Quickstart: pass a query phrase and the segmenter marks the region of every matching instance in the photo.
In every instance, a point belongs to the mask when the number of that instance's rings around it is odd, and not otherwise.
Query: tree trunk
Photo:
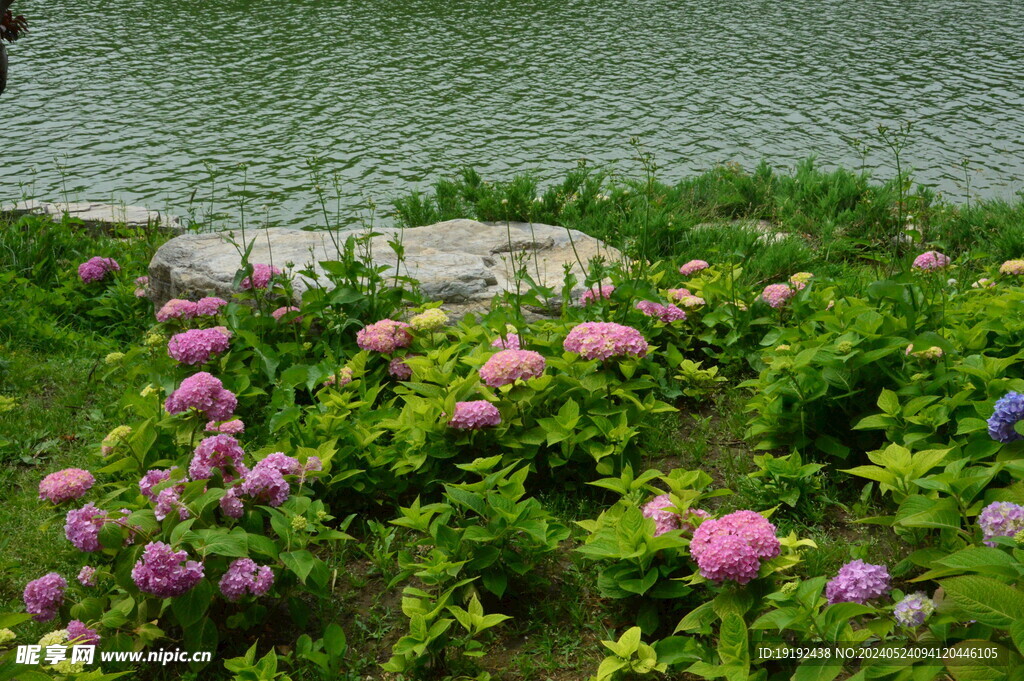
[[[7,81],[8,65],[8,59],[6,49],[2,42],[0,42],[0,94],[2,94],[5,89]]]

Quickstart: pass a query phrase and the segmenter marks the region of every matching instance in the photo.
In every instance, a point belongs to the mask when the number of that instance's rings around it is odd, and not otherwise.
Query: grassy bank
[[[977,517],[993,503],[1024,503],[1019,441],[990,438],[984,424],[1007,391],[1024,390],[1024,289],[1001,261],[1024,255],[1024,202],[951,205],[927,191],[845,170],[821,172],[809,160],[790,175],[727,166],[672,184],[578,168],[556,187],[539,188],[527,176],[488,183],[471,171],[395,203],[395,218],[409,227],[459,217],[556,223],[604,238],[648,267],[605,263],[614,291],[557,319],[526,323],[513,297],[499,299],[482,318],[436,326],[413,290],[410,310],[369,272],[343,297],[311,289],[297,313],[269,314],[286,303],[287,276],[239,292],[212,315],[154,320],[152,304],[135,294],[152,253],[165,237],[136,230],[98,234],[73,221],[0,218],[0,480],[0,629],[10,627],[23,645],[77,618],[102,636],[101,649],[214,649],[210,665],[104,667],[140,678],[548,679],[737,678],[974,678],[924,658],[901,668],[755,663],[750,652],[776,637],[822,644],[868,639],[879,646],[931,641],[955,648],[980,639],[999,647],[1007,669],[1021,664],[1011,621],[985,610],[994,602],[1024,602],[1017,585],[1021,554],[1010,535],[983,535]],[[165,399],[200,370],[211,373],[232,395],[246,430],[236,435],[247,468],[157,484],[175,499],[167,514],[137,484],[146,471],[192,471],[210,419],[166,411]],[[690,548],[697,519],[689,508],[720,518],[745,509],[769,516],[777,555],[758,557],[750,579],[710,579]],[[131,576],[145,544],[164,541],[203,563],[205,574],[187,593],[161,599]],[[567,349],[566,340],[584,322],[625,324],[648,343],[604,362]],[[545,365],[533,378],[493,386],[483,370],[510,325]],[[854,559],[888,567],[887,590],[859,603],[826,600],[825,584]],[[22,618],[25,584],[52,570],[68,580],[67,598],[54,621]],[[272,591],[229,600],[219,580],[243,556],[273,569]],[[39,498],[42,477],[70,467],[90,470],[97,484],[80,498],[56,505]],[[218,328],[231,332],[226,348],[191,365],[167,353],[172,336]],[[65,513],[89,501],[109,515],[92,551],[78,550],[65,536]],[[378,321],[365,312],[390,307],[390,317],[412,322],[406,345],[375,350],[355,334]],[[296,457],[271,498],[240,483],[273,451]],[[937,612],[915,628],[897,624],[893,605],[918,589],[936,596]],[[450,417],[466,401],[487,401],[501,417],[488,428],[458,430]],[[88,284],[77,267],[93,257],[114,258],[120,269]],[[640,513],[660,494],[670,494],[667,534]],[[663,322],[638,310],[636,302],[679,307],[686,317]],[[975,611],[956,591],[965,580],[985,579]],[[911,264],[924,251],[942,251],[953,261],[928,270]],[[86,588],[73,579],[84,563],[100,569],[100,585]],[[0,638],[0,681],[20,673],[11,662]],[[238,518],[223,511],[230,489],[245,502]],[[645,646],[608,646],[637,628]],[[779,305],[770,304],[765,284],[786,288]],[[711,265],[682,275],[679,267],[697,257]],[[123,424],[133,429],[123,440],[107,435]],[[297,474],[315,456],[324,468]]]

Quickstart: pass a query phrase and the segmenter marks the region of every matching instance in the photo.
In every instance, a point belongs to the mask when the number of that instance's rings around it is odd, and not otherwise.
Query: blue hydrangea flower
[[[922,591],[906,596],[895,605],[894,612],[894,617],[898,623],[908,628],[915,629],[923,624],[928,617],[935,611],[934,601],[926,596]]]
[[[1016,392],[1009,392],[995,403],[993,415],[988,419],[988,434],[995,440],[1003,443],[1007,443],[1023,439],[1024,437],[1014,429],[1015,424],[1024,418],[1024,394]]]

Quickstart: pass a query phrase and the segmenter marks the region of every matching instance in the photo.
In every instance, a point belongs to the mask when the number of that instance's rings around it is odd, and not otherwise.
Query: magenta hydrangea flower
[[[844,602],[852,602],[864,604],[869,600],[883,596],[889,590],[890,576],[885,566],[869,564],[859,559],[848,563],[841,568],[836,576],[826,586],[825,594],[829,604]]]
[[[689,276],[710,267],[709,263],[703,260],[695,259],[686,263],[680,267],[679,272],[684,276]]]
[[[787,284],[773,284],[765,287],[760,297],[760,299],[771,307],[777,309],[783,307],[789,299],[795,295],[796,291]]]
[[[923,253],[919,255],[914,259],[912,267],[919,270],[930,271],[944,268],[951,264],[951,259],[940,252],[932,250]]]
[[[23,596],[27,612],[33,615],[36,621],[49,621],[55,617],[64,600],[64,591],[67,587],[67,581],[56,572],[51,572],[41,577],[28,583],[24,589]]]
[[[357,332],[357,344],[360,349],[389,354],[400,348],[408,347],[412,343],[413,337],[409,330],[410,324],[389,319],[384,319],[367,326]]]
[[[521,349],[521,340],[518,334],[514,333],[509,333],[503,338],[500,336],[491,342],[490,346],[502,349],[506,349],[517,350]]]
[[[71,645],[98,645],[101,638],[96,630],[87,627],[84,623],[79,620],[71,620],[66,627],[68,634],[68,643]]]
[[[277,321],[280,322],[281,318],[290,313],[299,312],[301,308],[293,306],[284,306],[278,308],[271,312],[271,316]],[[300,323],[304,317],[300,315],[294,317],[291,321],[291,323]]]
[[[247,276],[241,280],[240,285],[241,290],[262,289],[266,289],[269,285],[274,276],[280,275],[282,272],[279,268],[266,264],[258,263],[252,265],[253,271],[251,276]]]
[[[501,425],[501,416],[499,410],[492,404],[485,400],[457,402],[454,409],[454,414],[448,425],[453,428],[461,430],[474,430]]]
[[[611,295],[616,288],[611,285],[603,285],[599,287],[592,287],[583,292],[580,300],[583,305],[589,305],[597,301],[610,299]]]
[[[121,269],[117,261],[112,258],[105,258],[96,256],[79,265],[78,270],[79,277],[83,283],[91,283],[103,280],[109,272],[118,271]]]
[[[213,356],[227,351],[230,345],[230,338],[221,327],[203,329],[193,329],[174,335],[168,343],[168,356],[183,364],[190,365],[204,364],[209,361]]]
[[[192,480],[208,479],[212,477],[214,468],[219,469],[224,480],[229,481],[234,479],[235,474],[244,473],[244,451],[236,439],[230,435],[220,434],[204,438],[196,448],[189,469],[189,475]]]
[[[227,600],[234,602],[239,600],[247,594],[258,596],[266,594],[272,586],[274,579],[272,569],[268,566],[259,566],[252,560],[248,558],[240,558],[233,561],[219,583],[220,590]]]
[[[671,323],[677,321],[681,321],[686,319],[686,312],[674,304],[663,305],[652,301],[641,301],[636,303],[636,307],[640,312],[649,317],[654,317],[665,323]]]
[[[643,357],[647,352],[647,342],[639,331],[631,327],[609,322],[585,322],[574,327],[567,336],[563,344],[564,349],[577,354],[588,360],[598,359],[605,360],[614,357],[623,357],[628,355]]]
[[[509,350],[500,351],[491,356],[479,371],[481,379],[485,384],[491,387],[499,387],[513,383],[518,380],[525,380],[538,377],[544,372],[546,365],[544,357],[537,352],[525,350]]]
[[[87,565],[82,567],[77,577],[78,581],[84,586],[89,587],[96,587],[96,568]]]
[[[229,488],[219,501],[220,507],[225,516],[233,518],[241,518],[244,512],[244,506],[240,496],[239,487]]]
[[[328,387],[332,387],[341,388],[349,384],[354,379],[354,371],[349,367],[343,367],[337,374],[333,374],[326,379],[321,386]]]
[[[195,303],[195,316],[216,316],[220,311],[224,307],[228,304],[226,300],[218,297],[203,297]]]
[[[412,369],[405,361],[405,357],[396,357],[389,362],[388,371],[389,375],[399,380],[405,381],[411,379],[413,374]]]
[[[79,509],[69,510],[66,516],[65,531],[66,537],[75,547],[84,552],[92,552],[100,550],[99,533],[108,516],[107,512],[98,508],[91,502]]]
[[[245,423],[240,419],[233,419],[219,424],[215,421],[209,421],[205,427],[205,432],[211,432],[230,435],[237,435],[243,433],[245,429]]]
[[[204,577],[204,568],[201,563],[189,559],[186,551],[174,551],[170,545],[162,542],[151,542],[145,546],[142,556],[132,569],[132,578],[141,591],[162,598],[169,598],[182,595],[195,586]]]
[[[749,510],[741,510],[716,519],[705,520],[694,532],[690,547],[691,552],[703,577],[718,582],[731,580],[741,584],[746,584],[757,576],[762,560],[771,559],[780,554],[780,544],[775,534],[775,526],[761,515]]]
[[[80,498],[90,490],[95,481],[94,476],[88,471],[78,468],[69,468],[47,475],[39,484],[39,499],[49,501],[55,504],[59,504],[63,502]]]
[[[978,516],[978,523],[983,532],[984,542],[987,546],[994,547],[998,544],[990,540],[997,537],[1013,537],[1024,528],[1024,506],[1008,502],[994,502],[985,507]]]
[[[178,299],[171,299],[164,304],[156,314],[156,318],[158,322],[166,322],[173,319],[191,319],[197,316],[197,303],[188,300]]]
[[[171,394],[165,402],[165,409],[172,414],[176,414],[195,409],[204,414],[207,419],[217,421],[229,420],[232,416],[237,405],[237,399],[233,393],[225,389],[220,380],[206,372],[200,372],[183,380],[178,389]]]

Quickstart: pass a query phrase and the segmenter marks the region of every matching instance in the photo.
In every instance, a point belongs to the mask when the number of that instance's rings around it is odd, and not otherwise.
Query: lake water
[[[751,166],[762,157],[783,168],[814,152],[828,165],[860,166],[863,158],[845,140],[871,137],[878,122],[908,119],[916,124],[906,156],[922,181],[958,198],[966,190],[960,159],[970,158],[972,194],[1011,197],[1024,178],[1024,2],[1013,0],[428,0],[325,0],[178,2],[155,0],[18,0],[13,8],[29,17],[33,32],[10,49],[12,73],[8,91],[0,97],[0,200],[27,193],[46,199],[114,199],[184,213],[194,192],[196,201],[245,184],[252,195],[250,212],[269,205],[273,224],[316,224],[319,206],[311,189],[308,159],[315,156],[341,179],[343,213],[370,197],[383,206],[397,194],[470,164],[492,179],[532,170],[545,182],[559,177],[581,159],[635,173],[629,138],[636,135],[656,157],[667,180],[729,160]],[[888,176],[891,167],[876,142],[865,164]]]

